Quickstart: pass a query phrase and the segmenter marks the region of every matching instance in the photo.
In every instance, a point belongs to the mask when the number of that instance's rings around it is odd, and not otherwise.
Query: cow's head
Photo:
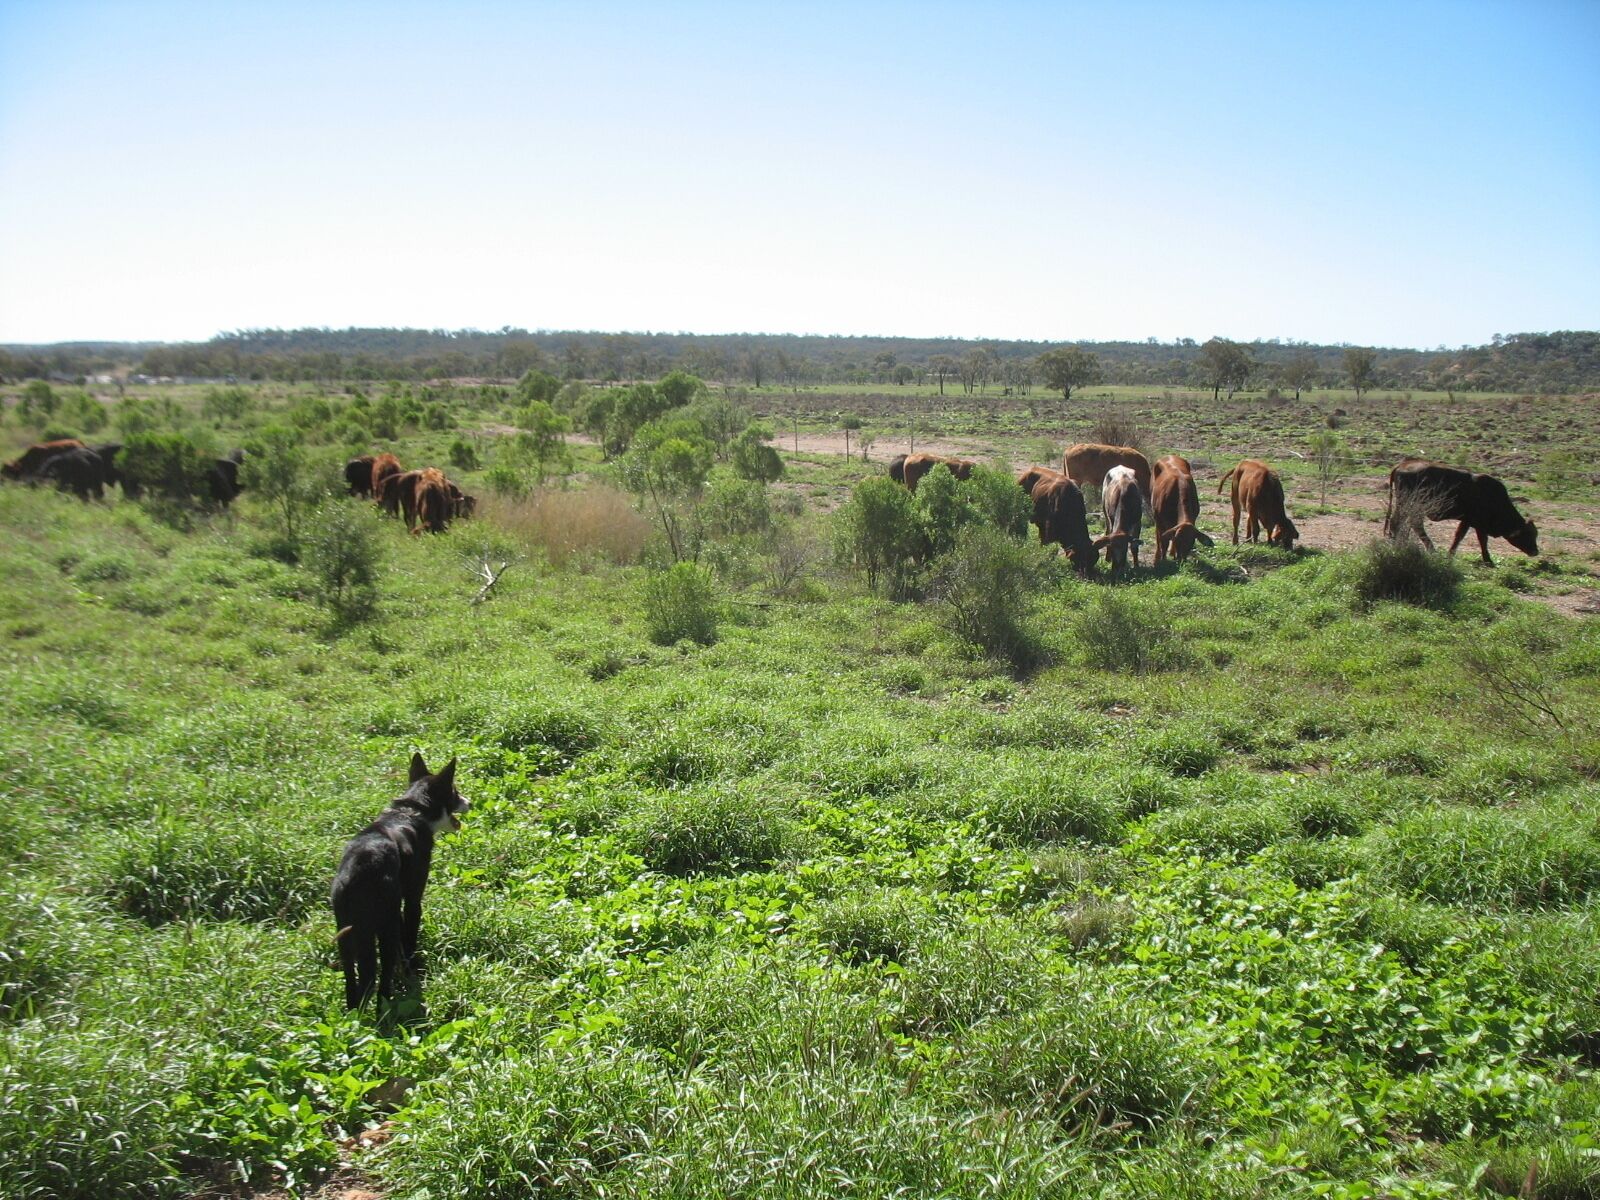
[[[1186,559],[1191,553],[1196,543],[1209,547],[1214,545],[1213,539],[1195,527],[1192,523],[1186,521],[1162,533],[1166,553],[1179,561]]]
[[[1086,576],[1092,574],[1098,562],[1099,556],[1098,544],[1086,540],[1082,544],[1067,548],[1065,552],[1068,559],[1080,574]]]
[[[1537,535],[1537,529],[1534,521],[1528,520],[1516,531],[1506,536],[1506,540],[1516,548],[1531,556],[1538,556]]]
[[[1114,571],[1120,571],[1126,568],[1130,547],[1137,543],[1131,534],[1122,532],[1101,536],[1092,543],[1094,550],[1105,552],[1107,560]]]
[[[1268,539],[1269,544],[1276,545],[1285,550],[1293,551],[1295,541],[1300,537],[1297,528],[1289,517],[1285,514],[1277,525],[1273,527]]]

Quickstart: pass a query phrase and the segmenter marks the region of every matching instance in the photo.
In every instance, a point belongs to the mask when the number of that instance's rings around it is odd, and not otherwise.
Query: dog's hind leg
[[[369,928],[353,927],[340,939],[340,952],[345,981],[346,1006],[350,1009],[359,1009],[371,995],[378,978],[378,945]]]
[[[380,924],[377,940],[377,951],[381,964],[381,979],[378,989],[381,998],[388,999],[394,995],[395,978],[405,966],[405,958],[401,922],[398,912],[386,913]]]

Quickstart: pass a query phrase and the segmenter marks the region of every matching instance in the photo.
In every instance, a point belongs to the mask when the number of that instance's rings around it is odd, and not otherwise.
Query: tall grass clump
[[[778,804],[754,793],[730,790],[692,791],[674,790],[650,796],[621,818],[618,829],[624,847],[658,871],[681,874],[759,866],[773,862],[789,851],[795,836],[791,822]]]
[[[718,637],[715,590],[710,573],[693,562],[679,562],[647,579],[643,588],[643,607],[649,638],[659,645],[671,645],[681,640],[687,640],[710,646]]]
[[[1465,575],[1453,558],[1431,551],[1411,540],[1375,539],[1347,556],[1342,566],[1346,582],[1357,605],[1365,609],[1384,601],[1396,601],[1427,608],[1447,608],[1456,600]]]
[[[112,866],[107,889],[120,908],[152,925],[197,918],[267,921],[296,919],[325,897],[327,878],[306,869],[307,846],[286,841],[280,831],[251,827],[164,821],[147,830],[128,834]]]
[[[1146,599],[1133,597],[1120,590],[1103,590],[1071,622],[1074,641],[1089,664],[1108,673],[1141,675],[1177,669],[1185,663],[1183,648],[1165,615]]]
[[[1040,636],[1028,625],[1030,597],[1044,562],[1033,547],[991,526],[969,525],[958,532],[953,550],[936,564],[931,586],[942,622],[952,633],[991,656],[1002,659],[1018,672],[1030,671],[1044,662],[1046,655]]]
[[[577,490],[538,490],[525,496],[502,496],[485,506],[485,517],[528,548],[541,551],[551,566],[561,568],[571,561],[593,558],[621,565],[636,562],[650,535],[650,523],[634,509],[625,494],[607,487],[595,486]]]
[[[1580,903],[1600,889],[1600,841],[1593,820],[1548,804],[1508,810],[1442,806],[1406,815],[1382,837],[1378,853],[1387,878],[1405,892],[1450,904],[1556,907]]]

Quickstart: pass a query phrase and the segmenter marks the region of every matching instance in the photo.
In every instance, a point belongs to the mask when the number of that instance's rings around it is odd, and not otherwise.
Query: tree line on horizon
[[[134,373],[160,378],[341,381],[388,379],[520,378],[532,369],[567,379],[619,382],[658,378],[676,369],[716,381],[787,387],[932,384],[965,390],[1028,392],[1037,385],[1057,392],[1100,383],[1217,389],[1272,385],[1295,390],[1330,386],[1564,393],[1600,389],[1600,331],[1499,334],[1487,345],[1428,350],[1324,345],[1276,339],[1237,343],[1224,338],[1056,343],[1012,340],[768,334],[623,333],[527,330],[508,326],[496,331],[374,328],[231,331],[200,343],[132,343],[90,342],[0,347],[0,381]]]

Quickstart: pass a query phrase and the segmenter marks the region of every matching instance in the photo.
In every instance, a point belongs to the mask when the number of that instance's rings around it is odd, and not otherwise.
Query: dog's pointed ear
[[[446,787],[453,787],[453,779],[457,763],[456,757],[453,757],[438,774],[437,777],[438,781]]]
[[[1196,540],[1201,544],[1207,547],[1214,547],[1215,543],[1213,539],[1205,533],[1196,529],[1195,536]]]
[[[414,784],[419,780],[427,776],[429,772],[423,758],[419,752],[414,752],[410,765],[409,776],[409,782]]]

